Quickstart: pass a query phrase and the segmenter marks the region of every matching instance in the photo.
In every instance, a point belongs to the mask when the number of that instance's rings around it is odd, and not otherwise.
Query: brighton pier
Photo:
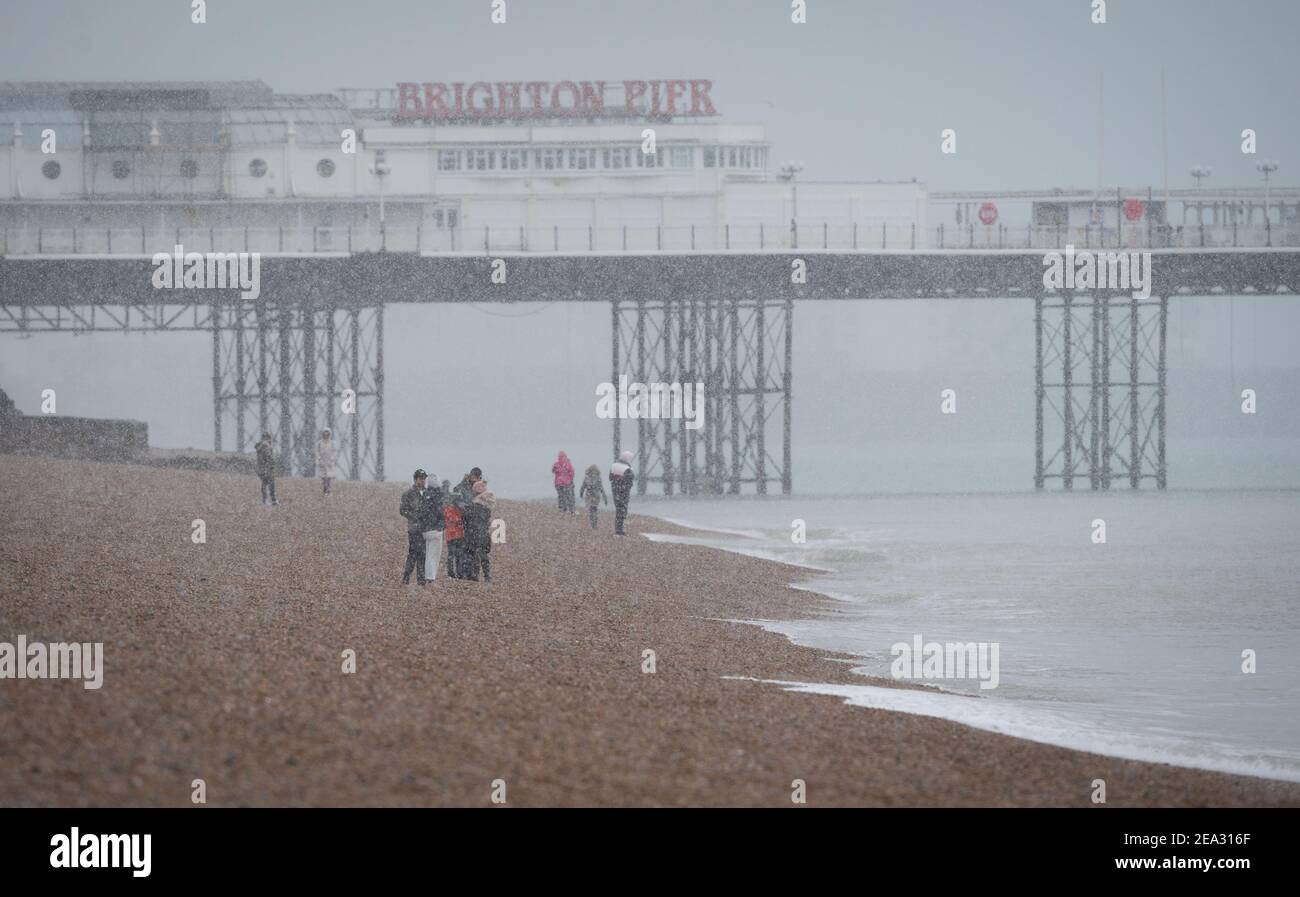
[[[425,83],[281,95],[260,81],[0,83],[0,121],[13,123],[10,142],[0,144],[0,334],[199,331],[211,334],[214,449],[248,452],[257,433],[273,433],[286,472],[310,473],[315,432],[328,425],[338,438],[343,476],[384,479],[384,309],[389,303],[600,302],[610,307],[610,382],[704,383],[703,427],[675,418],[611,420],[613,449],[635,448],[638,490],[690,495],[792,492],[793,330],[796,304],[823,300],[1022,298],[1035,351],[1035,487],[1165,487],[1168,305],[1182,296],[1293,296],[1300,285],[1300,189],[1284,187],[1213,188],[1153,187],[933,193],[918,180],[830,182],[802,181],[797,163],[773,169],[765,125],[721,121],[706,80]],[[1045,287],[1044,260],[1069,246],[1082,253],[1151,253],[1139,290]],[[211,288],[231,259],[247,259],[245,292],[205,288],[156,288],[154,263],[202,254],[205,276],[189,283]]]
[[[1027,306],[1027,338],[1035,339],[1036,381],[1035,487],[1110,489],[1115,484],[1165,486],[1167,473],[1165,440],[1166,346],[1169,301],[1185,296],[1294,296],[1300,283],[1300,249],[1152,250],[1150,298],[1099,290],[1049,291],[1043,287],[1043,251],[831,251],[747,253],[429,254],[387,252],[263,255],[260,297],[249,303],[236,291],[157,291],[151,256],[33,255],[0,257],[0,332],[211,331],[215,449],[248,450],[255,432],[277,432],[283,459],[309,474],[306,436],[324,425],[339,431],[347,475],[383,479],[383,307],[389,303],[498,302],[603,302],[611,306],[611,380],[705,383],[707,424],[697,432],[680,419],[613,420],[613,448],[635,447],[641,490],[657,485],[666,493],[791,492],[792,334],[795,303],[836,300],[1022,298]],[[356,415],[337,414],[345,390],[358,402]],[[493,278],[494,260],[505,263],[505,282]],[[806,268],[803,278],[791,278],[799,262]]]

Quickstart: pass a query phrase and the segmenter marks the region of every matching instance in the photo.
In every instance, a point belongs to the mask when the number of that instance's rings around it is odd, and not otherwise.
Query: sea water
[[[693,536],[652,536],[662,540],[696,542],[815,568],[798,586],[834,597],[833,610],[792,621],[763,620],[756,606],[752,622],[806,646],[853,655],[855,672],[890,678],[894,643],[996,642],[1000,647],[998,688],[982,691],[976,679],[925,680],[941,689],[923,691],[812,682],[753,684],[838,695],[855,704],[940,717],[1032,740],[1116,756],[1300,781],[1300,491],[1196,491],[1083,493],[960,494],[646,502],[635,509],[700,529]],[[1099,520],[1105,523],[1105,542],[1096,541]],[[807,541],[794,541],[802,521]]]

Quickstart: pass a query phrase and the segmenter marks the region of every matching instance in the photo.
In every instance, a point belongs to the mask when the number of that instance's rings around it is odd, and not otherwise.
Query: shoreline
[[[1042,709],[1037,702],[1006,701],[995,696],[983,697],[945,688],[942,684],[887,678],[871,673],[860,664],[850,669],[858,678],[857,686],[834,683],[786,682],[741,676],[734,678],[782,688],[797,693],[839,696],[852,707],[869,707],[918,716],[926,716],[1048,746],[1132,761],[1161,764],[1189,770],[1221,773],[1300,784],[1300,770],[1261,768],[1260,764],[1230,759],[1234,749],[1226,745],[1217,745],[1214,754],[1182,758],[1175,756],[1176,743],[1160,747],[1147,736],[1118,733],[1089,732],[1078,720],[1054,720],[1067,728],[1036,737],[1033,716]],[[802,570],[806,581],[809,574],[842,572],[835,569],[785,561],[765,553],[705,541],[677,542],[671,535],[662,540],[670,544],[693,544]],[[657,517],[664,522],[697,533],[712,533],[728,537],[753,538],[752,531],[713,528],[676,519]],[[768,624],[801,621],[809,618],[785,620],[730,620],[725,622],[753,625],[786,638],[794,646],[816,651],[825,650],[798,641]],[[878,689],[903,689],[924,694],[907,709],[898,702],[872,700]],[[796,580],[787,583],[787,587],[839,602],[856,603],[858,599]],[[961,706],[956,701],[989,701],[1005,709],[999,718],[991,718],[988,705]],[[1107,750],[1095,746],[1107,736],[1117,737],[1127,747]],[[1020,717],[1019,725],[1005,720]]]
[[[1091,780],[1106,779],[1110,806],[1300,806],[1300,787],[1292,783],[1086,754],[918,715],[847,706],[836,696],[799,694],[726,677],[847,686],[875,683],[849,671],[854,658],[796,645],[778,633],[721,619],[797,619],[836,609],[834,600],[787,585],[810,571],[703,546],[660,543],[639,536],[685,528],[633,513],[622,541],[609,534],[612,514],[602,508],[600,532],[536,504],[502,500],[497,513],[508,523],[508,544],[494,547],[492,584],[439,581],[426,592],[395,584],[405,550],[394,484],[340,482],[325,501],[315,480],[280,479],[281,508],[260,508],[255,477],[0,455],[0,490],[15,499],[0,511],[0,634],[105,642],[105,687],[93,693],[65,681],[0,682],[0,748],[13,760],[0,769],[0,806],[186,806],[192,779],[204,778],[212,805],[487,806],[494,779],[508,782],[508,804],[559,806],[789,806],[792,779],[806,781],[810,806],[1090,806]],[[190,522],[206,519],[207,544],[190,543]],[[343,649],[356,651],[356,673],[339,671]],[[644,650],[655,651],[656,672],[643,672]]]

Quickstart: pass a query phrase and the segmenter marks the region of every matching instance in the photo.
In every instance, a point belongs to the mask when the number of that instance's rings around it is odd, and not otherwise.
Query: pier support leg
[[[1035,423],[1035,465],[1034,486],[1036,490],[1042,490],[1045,484],[1044,453],[1044,405],[1045,399],[1044,376],[1044,339],[1043,296],[1035,296],[1035,398],[1036,402]]]
[[[1167,300],[1093,291],[1089,318],[1084,318],[1085,307],[1067,290],[1059,296],[1049,295],[1035,298],[1035,489],[1045,489],[1048,480],[1059,480],[1063,489],[1070,490],[1086,464],[1092,490],[1110,490],[1117,480],[1127,479],[1129,489],[1140,489],[1144,480],[1153,481],[1157,488],[1165,488],[1168,467],[1165,455],[1165,398],[1167,379]],[[1090,369],[1087,381],[1075,375],[1086,363]]]
[[[340,448],[341,478],[383,478],[383,306],[367,306],[339,309],[332,300],[322,303],[299,300],[271,305],[235,305],[223,307],[214,322],[214,411],[219,433],[224,433],[233,418],[238,451],[248,451],[255,440],[245,440],[244,416],[256,402],[258,433],[269,432],[276,441],[281,474],[315,476],[314,450],[323,418]]]
[[[755,494],[766,494],[777,486],[787,495],[792,488],[791,461],[793,306],[791,299],[773,300],[738,295],[696,298],[679,294],[641,296],[632,301],[612,303],[612,383],[624,374],[630,383],[676,385],[684,390],[703,383],[703,396],[695,392],[693,404],[704,417],[702,430],[688,429],[683,400],[675,417],[665,407],[658,418],[637,417],[638,493],[648,492],[658,486],[664,494],[739,494],[751,486]],[[613,429],[615,454],[622,448],[620,424],[616,421]],[[770,453],[780,440],[780,456]]]

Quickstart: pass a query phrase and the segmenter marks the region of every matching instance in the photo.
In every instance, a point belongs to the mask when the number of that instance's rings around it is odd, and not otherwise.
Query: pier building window
[[[666,147],[657,147],[657,152],[652,154],[643,153],[638,146],[633,151],[635,155],[637,167],[646,168],[664,167],[669,151]]]
[[[661,145],[656,153],[644,154],[639,143],[619,146],[592,147],[588,146],[523,148],[519,147],[490,147],[437,151],[436,166],[438,171],[513,172],[532,170],[547,172],[670,168],[689,169],[696,165],[696,149],[688,145]],[[763,152],[759,147],[704,147],[703,164],[707,167],[761,167]]]
[[[603,157],[604,167],[608,169],[613,169],[632,168],[630,150],[628,147],[614,147],[603,151]],[[638,165],[643,164],[639,159]]]
[[[120,180],[128,177],[130,173],[130,167],[125,160],[119,159],[113,161],[111,168],[113,177]]]
[[[190,159],[185,159],[180,162],[179,169],[181,176],[187,179],[193,179],[197,177],[198,173],[198,166],[197,161]]]
[[[255,158],[249,162],[249,171],[252,176],[256,178],[262,178],[267,172],[268,168],[267,164],[263,159]]]
[[[320,177],[325,178],[331,177],[334,173],[336,168],[335,164],[331,159],[323,158],[317,164],[316,168]]]
[[[539,167],[545,170],[554,170],[560,167],[562,151],[554,149],[535,150],[535,161]]]
[[[718,167],[748,169],[765,169],[767,165],[767,148],[759,146],[720,146],[718,147],[704,147],[703,152],[703,167],[708,168]]]
[[[580,148],[568,150],[568,168],[576,170],[587,170],[597,168],[595,148]]]
[[[42,173],[47,179],[54,180],[60,176],[61,172],[61,164],[53,159],[45,163],[42,167]]]

